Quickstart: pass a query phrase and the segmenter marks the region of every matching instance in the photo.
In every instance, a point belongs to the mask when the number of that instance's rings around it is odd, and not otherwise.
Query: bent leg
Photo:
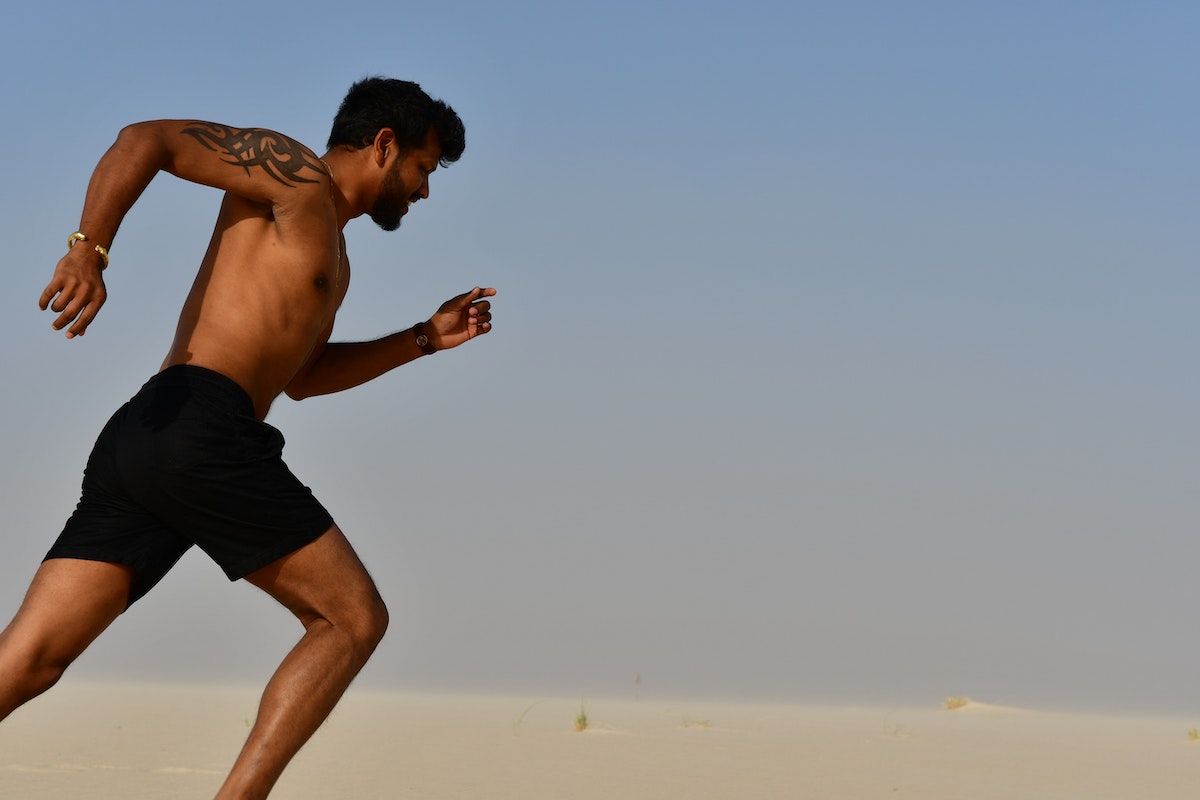
[[[240,754],[216,800],[265,798],[293,756],[320,726],[379,643],[387,627],[387,611],[368,573],[336,525],[310,544],[245,578],[268,593],[297,616],[306,630],[302,638],[284,660],[264,690],[256,721]]]
[[[41,564],[16,615],[0,635],[0,719],[4,719],[19,706],[48,689],[59,679],[65,670],[126,608],[134,571],[125,565],[56,557]]]

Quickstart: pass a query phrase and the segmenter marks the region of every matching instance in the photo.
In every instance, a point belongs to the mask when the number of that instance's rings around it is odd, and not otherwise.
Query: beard
[[[402,219],[408,205],[407,198],[404,193],[398,161],[385,178],[380,194],[372,208],[370,214],[371,219],[381,228],[385,231],[395,231],[400,227]]]

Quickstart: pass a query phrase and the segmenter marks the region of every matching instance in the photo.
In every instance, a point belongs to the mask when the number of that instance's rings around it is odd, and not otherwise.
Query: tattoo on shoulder
[[[288,187],[303,183],[316,183],[318,179],[302,177],[300,173],[307,169],[323,174],[325,170],[311,152],[297,141],[272,131],[258,128],[239,129],[212,123],[192,122],[180,132],[191,136],[208,149],[226,155],[225,162],[245,169],[249,176],[253,168],[260,168],[272,178]]]

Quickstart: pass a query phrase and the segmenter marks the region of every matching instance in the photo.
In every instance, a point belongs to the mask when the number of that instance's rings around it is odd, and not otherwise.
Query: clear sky
[[[268,419],[288,436],[287,460],[336,516],[371,570],[394,614],[389,636],[361,679],[368,686],[587,695],[649,694],[935,704],[950,693],[1020,705],[1200,712],[1197,606],[1198,300],[1200,7],[1191,2],[701,2],[177,3],[30,4],[6,21],[0,50],[5,290],[0,297],[0,435],[7,532],[0,547],[0,614],[7,619],[75,501],[84,460],[104,420],[158,368],[214,220],[219,194],[161,175],[127,218],[112,249],[108,303],[84,340],[65,341],[35,303],[77,222],[89,171],[126,122],[177,116],[278,129],[320,150],[345,88],[367,73],[413,79],[461,112],[469,147],[393,235],[358,220],[346,229],[355,275],[334,339],[374,338],[426,318],[441,300],[477,284],[497,287],[495,332],[473,346],[421,361],[344,395],[278,404]],[[262,683],[300,631],[283,610],[193,552],[72,668],[76,678]]]

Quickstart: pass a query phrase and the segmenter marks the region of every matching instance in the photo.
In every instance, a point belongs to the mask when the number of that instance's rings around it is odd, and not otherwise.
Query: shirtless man
[[[84,335],[106,299],[102,271],[119,224],[159,170],[225,191],[214,235],[182,311],[173,343],[160,371],[105,427],[87,464],[80,504],[39,569],[17,614],[0,636],[0,719],[53,685],[68,666],[120,613],[149,590],[193,543],[200,547],[234,580],[243,578],[278,600],[302,622],[305,633],[267,684],[251,734],[216,798],[265,798],[297,750],[322,723],[384,635],[388,615],[372,580],[332,518],[281,461],[282,436],[262,420],[282,391],[297,399],[349,389],[422,356],[461,345],[491,330],[490,288],[475,288],[444,303],[427,322],[371,342],[329,343],[334,317],[348,290],[350,271],[341,229],[364,212],[386,230],[395,230],[413,202],[429,197],[429,174],[462,156],[465,130],[455,111],[409,82],[370,77],[352,86],[338,112],[324,158],[280,133],[191,121],[154,121],[127,126],[90,178],[80,225],[39,302],[58,314],[52,325],[70,338]]]

